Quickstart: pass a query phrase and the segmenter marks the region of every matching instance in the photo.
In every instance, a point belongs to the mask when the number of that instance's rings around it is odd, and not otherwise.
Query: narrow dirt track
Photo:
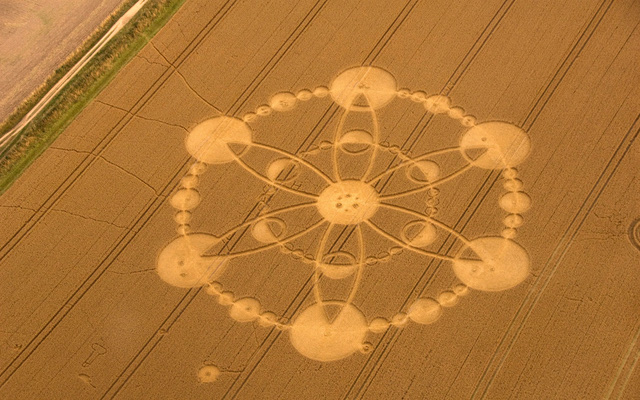
[[[638,134],[640,130],[640,2],[597,0],[565,2],[512,0],[443,2],[273,1],[256,5],[238,1],[189,0],[159,33],[1,198],[0,209],[4,222],[0,234],[0,398],[430,398],[542,399],[635,398],[640,391],[639,347],[640,320],[638,218],[640,199]],[[364,65],[388,71],[403,89],[445,96],[481,121],[502,121],[521,127],[530,137],[531,153],[515,168],[533,202],[515,239],[531,260],[531,272],[522,284],[501,292],[472,290],[431,325],[409,324],[366,335],[371,348],[327,364],[304,357],[290,330],[237,322],[206,288],[180,289],[163,282],[156,271],[157,256],[177,235],[171,202],[194,161],[184,146],[187,133],[204,120],[224,115],[242,117],[268,103],[274,94],[328,86],[343,70]],[[391,258],[377,255],[389,246],[371,235],[359,238],[380,260],[365,268],[353,304],[370,320],[408,311],[417,297],[435,297],[459,283],[449,261],[460,250],[459,236],[445,235],[429,247],[443,258],[421,258],[407,250]],[[275,192],[234,164],[211,164],[197,185],[202,200],[191,221],[192,231],[212,234],[233,231],[223,244],[224,255],[243,251],[250,230],[232,231],[236,225],[259,217],[263,207],[289,207],[294,195]],[[288,324],[314,304],[314,270],[282,250],[233,259],[217,279],[236,298],[253,297]],[[464,239],[500,235],[505,212],[497,204],[505,191],[502,170],[474,169],[441,187],[437,216]],[[298,102],[294,111],[274,112],[249,123],[255,140],[326,166],[313,150],[339,127],[343,108],[328,97]],[[456,144],[463,127],[445,116],[426,112],[418,97],[394,100],[376,112],[381,139],[413,156]],[[326,242],[331,251],[348,251],[359,235],[347,224]],[[381,197],[405,189],[391,174],[374,185]],[[348,279],[324,290],[337,299],[353,287]],[[311,225],[310,215],[296,211],[288,226]],[[200,383],[205,366],[221,373],[214,382]],[[398,156],[392,156],[377,173],[397,165]],[[313,232],[307,244],[321,242],[321,236]],[[445,156],[440,166],[455,162],[453,156]]]

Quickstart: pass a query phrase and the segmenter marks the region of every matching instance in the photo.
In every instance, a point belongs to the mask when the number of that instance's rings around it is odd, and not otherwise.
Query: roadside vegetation
[[[16,137],[9,146],[0,152],[0,194],[4,192],[35,159],[42,153],[86,106],[149,41],[179,8],[186,0],[149,0],[128,24],[102,48],[27,126]],[[32,93],[0,126],[0,135],[6,133],[22,119],[46,94],[100,39],[111,27],[138,0],[127,0],[66,60],[64,64],[53,73],[42,86]]]

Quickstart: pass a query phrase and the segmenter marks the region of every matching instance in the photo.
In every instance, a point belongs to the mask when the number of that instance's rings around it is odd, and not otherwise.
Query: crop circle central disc
[[[346,180],[329,185],[319,196],[317,203],[317,207],[320,214],[328,221],[332,223],[346,225],[359,223],[369,219],[375,214],[379,206],[378,193],[371,185],[357,180]]]

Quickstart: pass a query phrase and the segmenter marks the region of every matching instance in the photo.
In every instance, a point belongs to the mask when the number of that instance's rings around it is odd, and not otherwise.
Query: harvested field
[[[638,178],[640,117],[640,4],[633,1],[385,1],[251,2],[190,0],[0,199],[4,224],[0,232],[0,398],[311,398],[548,399],[637,398],[640,388],[640,294],[640,182]]]
[[[80,0],[70,1],[60,0],[34,1],[7,0],[0,4],[0,83],[0,91],[3,95],[0,99],[0,120],[3,120],[61,64],[117,7],[123,0]]]

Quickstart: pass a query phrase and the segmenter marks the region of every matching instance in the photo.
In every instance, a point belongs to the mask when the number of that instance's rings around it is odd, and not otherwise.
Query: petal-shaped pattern
[[[355,274],[348,294],[343,305],[344,306],[351,304],[360,285],[365,265],[366,254],[365,251],[365,244],[361,225],[359,224],[351,228],[351,231],[347,232],[342,247],[352,238],[350,234],[355,234],[356,249],[352,250],[356,252],[356,255],[343,250],[333,251],[327,251],[327,243],[336,225],[332,224],[326,230],[318,246],[317,251],[314,278],[314,293],[317,303],[321,304],[327,300],[323,296],[321,286],[330,284],[337,279],[346,278]],[[348,264],[336,264],[334,259],[342,257],[347,260]],[[329,279],[321,279],[326,275]]]
[[[297,155],[270,145],[254,142],[249,146],[252,151],[261,157],[250,157],[249,151],[239,155],[232,153],[237,164],[259,180],[275,188],[307,198],[317,198],[317,194],[304,190],[300,187],[299,182],[313,183],[320,188],[335,183],[329,176],[317,167],[303,158]],[[254,164],[262,164],[257,166]]]
[[[232,258],[254,254],[282,246],[297,239],[301,238],[327,221],[319,218],[314,202],[306,202],[266,212],[242,223],[219,235],[217,241],[207,248],[206,254],[217,255],[223,255],[228,258]],[[309,224],[294,226],[293,222],[298,219],[304,214],[304,220],[317,221]]]
[[[345,160],[341,160],[342,157],[356,160],[358,165],[365,165],[365,170],[356,179],[363,181],[367,180],[374,166],[377,155],[380,150],[378,144],[380,140],[380,129],[377,116],[374,107],[371,103],[368,95],[363,93],[358,97],[351,97],[350,99],[353,103],[345,106],[335,133],[332,150],[334,174],[337,180],[342,180],[344,174],[342,172],[341,167]],[[358,128],[346,128],[348,119],[351,114],[355,110],[362,111],[362,108],[368,112],[368,126],[362,126],[360,121]],[[366,105],[356,107],[355,102],[360,100]],[[361,119],[363,113],[358,112],[357,115]],[[350,180],[355,177],[349,177]]]
[[[400,230],[398,236],[391,233],[379,225],[372,221],[366,221],[367,225],[376,232],[390,241],[419,254],[438,259],[452,261],[456,258],[450,256],[444,255],[436,251],[428,251],[423,248],[434,243],[440,231],[446,234],[452,236],[463,245],[469,246],[470,241],[461,234],[444,223],[433,218],[415,211],[399,206],[386,203],[379,203],[380,209],[396,213],[404,214],[408,221]],[[397,222],[402,218],[390,218]]]
[[[463,157],[458,160],[462,162],[462,166],[448,173],[444,172],[453,168],[446,168],[436,159],[452,154],[459,154],[460,147],[451,147],[420,155],[414,158],[404,155],[405,160],[397,165],[382,172],[368,181],[371,185],[385,178],[390,179],[405,179],[401,182],[411,186],[407,189],[401,190],[397,192],[388,194],[381,194],[380,199],[386,200],[403,197],[422,192],[435,188],[458,177],[472,168],[472,164],[468,163]]]

